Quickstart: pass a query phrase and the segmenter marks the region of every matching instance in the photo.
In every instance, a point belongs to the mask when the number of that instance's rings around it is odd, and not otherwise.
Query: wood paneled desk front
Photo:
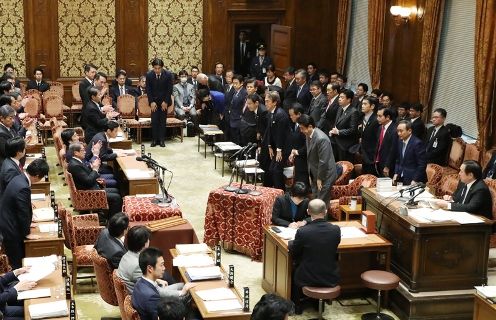
[[[152,169],[148,168],[145,162],[140,162],[136,160],[136,155],[128,156],[118,157],[116,161],[118,167],[117,170],[119,179],[123,180],[125,184],[123,187],[126,195],[147,194],[157,194],[159,190],[158,182]]]

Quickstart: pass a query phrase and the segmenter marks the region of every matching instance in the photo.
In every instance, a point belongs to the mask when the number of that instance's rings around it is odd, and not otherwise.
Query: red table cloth
[[[174,216],[181,216],[182,218],[182,213],[174,198],[168,207],[162,207],[152,203],[153,197],[147,197],[125,196],[123,203],[123,212],[127,214],[130,221],[151,221],[158,220]]]
[[[283,194],[283,190],[264,187],[256,187],[262,194],[258,196],[254,196],[247,194],[238,194],[226,191],[222,187],[210,192],[205,217],[205,227],[204,242],[208,245],[213,247],[221,241],[224,248],[230,250],[234,250],[250,256],[254,260],[260,261],[262,256],[263,242],[263,226],[269,224],[271,220],[272,207],[276,197]],[[253,185],[248,185],[247,188],[253,188]],[[240,184],[232,184],[236,186]]]

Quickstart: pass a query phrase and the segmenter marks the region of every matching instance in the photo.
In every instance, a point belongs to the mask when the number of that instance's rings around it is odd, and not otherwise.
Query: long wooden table
[[[251,312],[243,312],[242,310],[236,311],[208,312],[203,301],[196,293],[196,291],[220,288],[229,288],[227,282],[227,274],[221,266],[221,268],[225,279],[208,281],[202,281],[194,282],[198,285],[190,290],[191,295],[203,319],[211,319],[234,320],[248,320],[251,316]],[[190,282],[184,267],[179,267],[178,269],[184,283]],[[237,297],[241,305],[243,306],[243,299],[239,289],[235,287],[231,289]],[[176,249],[170,249],[170,253],[172,257],[176,257],[178,254]],[[250,305],[250,309],[254,308]]]
[[[121,127],[119,127],[118,130],[118,134],[116,138],[114,139],[110,139],[109,141],[109,145],[111,148],[118,149],[131,149],[132,147],[132,140],[129,139],[127,133],[123,131]]]
[[[157,194],[159,191],[158,181],[154,174],[153,170],[148,167],[145,162],[140,162],[136,160],[136,155],[132,156],[127,156],[117,157],[116,162],[118,167],[117,170],[118,178],[125,183],[120,188],[124,187],[124,192],[126,195],[147,194]],[[139,170],[146,174],[142,177],[132,177],[131,171]]]
[[[496,319],[496,304],[491,303],[487,301],[487,300],[476,293],[474,295],[474,308],[473,319],[476,320],[492,320]]]
[[[378,234],[369,234],[365,237],[361,238],[352,238],[342,239],[338,247],[340,274],[341,279],[340,285],[344,293],[353,293],[364,290],[360,276],[362,272],[372,269],[380,269],[389,270],[391,243]],[[291,278],[293,266],[292,259],[288,250],[288,241],[281,238],[274,233],[269,226],[264,226],[263,272],[262,285],[264,290],[270,293],[275,293],[287,299],[291,299]],[[356,221],[347,221],[345,222],[334,222],[333,224],[343,227],[361,227],[361,224]]]

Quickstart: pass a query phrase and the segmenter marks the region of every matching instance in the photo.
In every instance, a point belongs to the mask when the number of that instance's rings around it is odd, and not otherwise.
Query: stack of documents
[[[45,200],[45,194],[43,193],[34,193],[36,194],[31,194],[31,200],[34,201],[41,201]]]
[[[130,179],[145,179],[154,177],[154,173],[155,172],[146,170],[138,169],[127,169],[125,172],[127,177]]]
[[[108,141],[110,143],[115,142],[119,142],[124,141],[124,137],[122,136],[118,137],[120,136],[118,136],[114,138],[109,138]]]
[[[279,233],[275,233],[281,238],[287,240],[293,240],[295,236],[297,229],[292,228],[282,227],[278,226],[280,227],[278,227],[281,232]]]
[[[53,255],[40,257],[34,257],[24,258],[24,266],[33,266],[47,264],[51,264],[56,265],[58,262],[58,258],[54,253]]]
[[[41,288],[37,289],[24,291],[19,292],[17,296],[17,300],[33,299],[35,298],[50,297],[51,293],[50,288]]]
[[[58,261],[57,256],[51,254],[51,256],[32,258],[24,258],[24,266],[32,266],[28,272],[18,275],[19,281],[32,281],[36,282],[46,277],[55,271]]]
[[[241,310],[242,306],[238,299],[231,299],[229,300],[207,301],[204,302],[205,308],[206,308],[208,312],[215,312],[224,311]]]
[[[54,233],[58,232],[58,224],[56,223],[41,223],[43,224],[39,224],[38,226],[41,233],[47,233],[51,232]]]
[[[33,210],[33,216],[32,220],[33,222],[52,221],[54,220],[54,211],[52,207],[46,207],[42,208],[38,208]]]
[[[241,310],[242,306],[240,302],[235,294],[231,289],[225,288],[216,288],[218,289],[203,290],[195,292],[204,302],[206,309],[210,312],[226,311],[235,310]]]
[[[65,300],[51,302],[29,305],[29,312],[31,319],[53,318],[58,317],[68,316],[69,312],[68,311],[67,303]]]
[[[484,221],[482,219],[476,216],[466,212],[460,212],[444,210],[440,209],[436,210],[433,210],[429,208],[421,208],[417,209],[408,209],[408,215],[416,220],[421,223],[440,222],[454,221],[463,224],[481,223]]]
[[[222,274],[220,268],[217,266],[213,266],[211,267],[196,267],[186,268],[186,272],[190,279],[193,281],[210,280],[221,279]]]
[[[176,247],[177,252],[181,255],[195,254],[202,253],[210,253],[211,249],[204,243],[199,243],[201,244],[177,244]]]
[[[212,257],[206,254],[192,254],[190,255],[180,255],[173,259],[173,266],[180,267],[203,267],[212,266],[214,265],[214,261]]]
[[[367,237],[367,233],[366,235],[363,231],[356,227],[341,227],[341,237],[342,239],[351,238],[360,238]]]
[[[488,299],[490,302],[495,303],[496,303],[496,286],[475,286],[475,290],[476,289],[478,294],[484,298]]]

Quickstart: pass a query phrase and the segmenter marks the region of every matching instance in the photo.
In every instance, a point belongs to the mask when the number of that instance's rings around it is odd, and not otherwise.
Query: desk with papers
[[[341,227],[342,237],[340,245],[338,247],[340,274],[341,279],[340,284],[343,293],[353,293],[361,291],[365,289],[362,283],[360,276],[362,272],[372,269],[376,269],[389,270],[391,243],[378,234],[366,234],[360,230],[361,224],[355,221],[332,222]],[[269,226],[264,226],[263,273],[262,286],[265,291],[271,293],[275,293],[287,299],[291,299],[291,278],[293,265],[291,257],[288,250],[288,240],[293,239],[297,229],[293,229],[278,227],[283,230],[282,237],[274,232]]]
[[[33,183],[31,187],[32,194],[33,193],[43,193],[47,195],[51,194],[50,193],[50,183],[49,176],[45,177],[47,178],[44,178],[38,182]],[[26,169],[29,164],[33,161],[33,160],[44,157],[40,150],[40,153],[31,153],[26,155],[26,160],[24,165],[24,169]]]
[[[474,307],[473,320],[492,320],[496,319],[496,304],[493,302],[496,301],[496,286],[476,287],[476,293],[474,293]]]
[[[116,170],[119,180],[124,182],[122,186],[126,195],[147,194],[157,194],[159,190],[158,181],[154,174],[154,171],[147,166],[145,162],[140,162],[136,160],[137,153],[117,157],[116,162],[117,167]]]
[[[123,132],[122,128],[120,126],[118,129],[118,133],[116,138],[110,138],[108,142],[109,142],[109,146],[114,149],[132,149],[132,140],[129,139],[127,133]]]

